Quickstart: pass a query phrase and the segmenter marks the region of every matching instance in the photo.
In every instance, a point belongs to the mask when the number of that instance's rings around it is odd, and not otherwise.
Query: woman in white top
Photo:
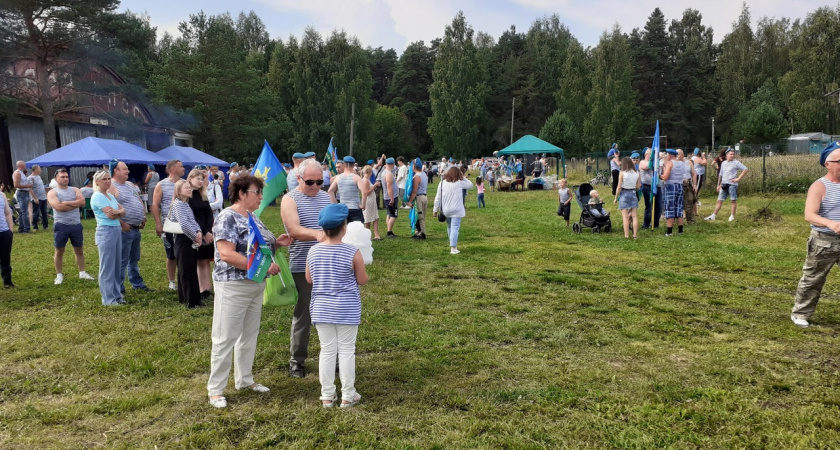
[[[444,174],[439,184],[434,202],[433,213],[436,217],[438,211],[440,211],[446,216],[447,229],[450,245],[450,254],[456,254],[460,253],[457,246],[461,220],[465,215],[463,195],[464,190],[471,189],[473,186],[472,182],[465,178],[459,167],[453,165]]]
[[[632,220],[633,238],[637,240],[638,222],[638,217],[637,213],[638,203],[637,191],[641,188],[641,182],[639,172],[635,169],[635,165],[630,157],[624,157],[621,162],[620,170],[614,203],[618,203],[623,219],[623,225],[625,238],[629,238],[630,221]]]

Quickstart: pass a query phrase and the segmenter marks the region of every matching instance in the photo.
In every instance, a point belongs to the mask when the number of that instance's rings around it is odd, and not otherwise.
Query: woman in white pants
[[[212,333],[211,371],[207,386],[210,405],[223,409],[228,405],[223,394],[228,381],[231,362],[233,358],[235,385],[236,389],[248,389],[262,393],[269,392],[268,388],[253,381],[252,370],[260,321],[265,282],[257,283],[247,278],[247,254],[250,213],[259,208],[262,197],[263,180],[250,175],[240,175],[230,185],[228,194],[233,206],[222,211],[214,223],[213,232],[216,248],[213,275],[215,294]],[[291,237],[285,234],[275,238],[259,219],[252,217],[264,240],[274,251],[274,246],[288,246],[291,242]],[[277,275],[281,269],[272,262],[267,276]]]
[[[457,246],[461,221],[465,214],[464,198],[466,190],[470,189],[474,186],[471,181],[465,178],[459,167],[453,166],[448,169],[443,176],[439,185],[434,202],[433,214],[437,216],[438,211],[442,211],[446,218],[447,228],[447,232],[449,239],[451,255],[460,253]]]

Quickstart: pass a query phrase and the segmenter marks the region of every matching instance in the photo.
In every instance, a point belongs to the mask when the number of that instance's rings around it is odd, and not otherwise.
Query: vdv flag
[[[659,165],[660,143],[660,136],[659,123],[657,119],[655,132],[651,148],[653,168],[653,175],[651,183],[651,202],[653,202],[653,196],[657,194],[657,188],[659,180]]]
[[[264,183],[263,194],[263,198],[259,207],[254,213],[255,216],[259,217],[264,208],[270,204],[287,189],[286,173],[282,165],[270,147],[267,141],[265,141],[261,154],[258,159],[251,174],[262,179]]]
[[[257,283],[262,283],[266,276],[269,267],[272,262],[272,253],[269,247],[265,242],[259,229],[251,214],[249,212],[249,228],[247,254],[247,277]]]
[[[333,139],[332,136],[327,150],[326,160],[329,166],[332,175],[337,175],[336,163],[337,159],[337,153],[333,144]]]

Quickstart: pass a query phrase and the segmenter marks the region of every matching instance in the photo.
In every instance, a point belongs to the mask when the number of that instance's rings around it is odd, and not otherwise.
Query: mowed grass
[[[830,448],[840,446],[840,394],[838,390],[840,313],[838,276],[832,272],[811,328],[804,330],[792,326],[789,317],[809,230],[802,218],[804,196],[780,196],[770,206],[783,216],[778,222],[753,222],[746,216],[767,204],[769,197],[744,196],[736,222],[700,223],[671,238],[645,230],[638,241],[624,240],[619,213],[610,204],[615,232],[610,234],[572,233],[556,215],[556,193],[546,192],[486,193],[487,209],[476,210],[471,192],[457,257],[449,254],[443,224],[429,220],[427,241],[408,240],[407,214],[401,209],[396,231],[400,239],[376,242],[370,283],[362,288],[363,318],[357,345],[357,388],[365,399],[355,410],[321,409],[317,371],[318,339],[313,329],[308,376],[300,381],[286,375],[291,308],[264,309],[255,365],[255,379],[273,389],[266,395],[235,391],[230,380],[227,410],[215,410],[206,403],[212,309],[186,310],[166,288],[162,248],[152,229],[144,230],[142,273],[155,293],[129,292],[125,308],[102,307],[96,283],[77,280],[70,251],[65,260],[67,282],[53,287],[51,232],[15,237],[13,254],[15,290],[0,292],[0,448],[84,447],[277,447],[598,448]],[[88,271],[98,271],[92,221],[85,221]],[[273,230],[283,230],[274,207],[262,215]],[[708,215],[714,198],[705,195],[700,213]]]

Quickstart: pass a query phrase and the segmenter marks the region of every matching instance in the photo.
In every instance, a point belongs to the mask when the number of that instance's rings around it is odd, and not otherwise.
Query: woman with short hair
[[[121,228],[119,219],[127,213],[114,196],[107,192],[111,186],[111,177],[108,170],[98,170],[93,177],[93,182],[96,188],[91,198],[91,208],[96,219],[97,225],[95,233],[95,242],[99,251],[99,270],[98,281],[103,305],[110,306],[124,304],[125,302],[120,292],[121,279],[120,279],[122,244]]]
[[[287,233],[276,238],[259,219],[250,214],[261,206],[263,181],[251,175],[244,174],[235,178],[229,185],[229,198],[233,205],[221,211],[212,229],[215,242],[215,263],[213,274],[215,293],[212,333],[212,343],[210,376],[207,384],[209,403],[215,408],[224,408],[228,405],[223,394],[227,384],[232,359],[234,367],[235,387],[262,393],[270,391],[267,387],[254,382],[252,370],[260,324],[265,282],[257,283],[247,277],[248,254],[249,216],[253,220],[264,240],[274,252],[275,246],[288,246],[293,241]],[[277,275],[281,270],[273,261],[268,269],[268,276]]]
[[[438,211],[442,211],[446,218],[447,230],[450,246],[450,253],[454,255],[460,253],[457,247],[461,222],[462,218],[465,217],[464,196],[463,192],[473,187],[472,182],[464,177],[464,174],[458,166],[451,166],[445,173],[439,184],[434,202],[433,213],[436,217]]]

